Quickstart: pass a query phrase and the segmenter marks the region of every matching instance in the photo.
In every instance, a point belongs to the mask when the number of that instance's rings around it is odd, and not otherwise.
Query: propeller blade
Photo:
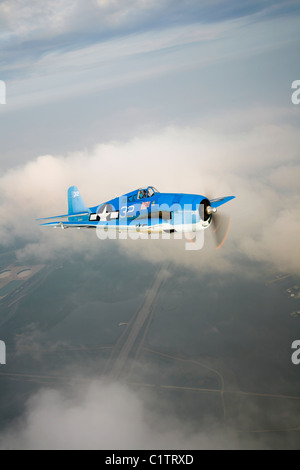
[[[216,249],[219,249],[224,243],[228,235],[231,221],[231,217],[229,216],[222,215],[218,214],[213,214],[212,219],[213,230],[216,242]]]

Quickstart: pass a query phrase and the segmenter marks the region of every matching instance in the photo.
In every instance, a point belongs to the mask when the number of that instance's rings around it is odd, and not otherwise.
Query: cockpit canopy
[[[138,190],[138,194],[137,198],[138,200],[141,199],[148,198],[153,196],[160,191],[157,190],[157,189],[151,186],[146,187],[148,188],[141,188]]]

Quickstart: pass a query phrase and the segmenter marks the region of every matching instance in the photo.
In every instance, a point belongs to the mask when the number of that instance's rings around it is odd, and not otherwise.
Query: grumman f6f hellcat
[[[235,196],[229,196],[210,199],[202,195],[177,193],[161,193],[152,186],[140,188],[92,207],[86,207],[76,185],[68,189],[68,214],[38,219],[39,221],[54,220],[50,222],[44,222],[40,225],[53,227],[87,229],[92,228],[109,232],[143,233],[152,234],[163,233],[176,234],[183,233],[191,235],[203,230],[213,224],[218,249],[223,243],[229,230],[229,218],[224,225],[218,216],[217,209],[222,205],[232,200]]]

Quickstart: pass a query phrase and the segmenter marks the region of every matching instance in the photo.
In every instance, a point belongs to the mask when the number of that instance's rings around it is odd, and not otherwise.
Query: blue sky
[[[2,135],[1,169],[5,169],[44,153],[58,153],[87,148],[104,141],[132,138],[144,131],[150,132],[173,124],[188,125],[208,115],[260,104],[277,106],[288,103],[290,95],[290,83],[296,78],[299,67],[299,2],[290,2],[172,1],[159,2],[138,0],[118,1],[76,1],[60,0],[48,2],[9,0],[0,4],[1,78],[7,85],[7,107],[1,107]]]

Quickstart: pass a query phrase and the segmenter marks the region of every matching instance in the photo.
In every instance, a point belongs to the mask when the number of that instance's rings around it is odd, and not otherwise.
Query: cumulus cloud
[[[182,128],[170,127],[156,134],[147,135],[124,142],[112,142],[97,145],[92,152],[81,151],[62,156],[45,155],[1,175],[0,183],[1,201],[0,208],[1,220],[5,220],[0,229],[2,244],[10,243],[16,236],[26,241],[26,247],[18,255],[34,253],[50,256],[61,249],[88,249],[88,244],[101,243],[93,232],[64,231],[40,228],[35,221],[35,217],[50,216],[67,212],[66,190],[71,185],[77,185],[86,204],[92,206],[144,185],[153,184],[162,192],[181,192],[199,194],[207,194],[211,197],[234,194],[237,198],[219,210],[231,216],[231,230],[224,249],[217,256],[213,249],[210,230],[205,231],[205,248],[189,256],[182,246],[179,251],[177,241],[155,240],[125,241],[119,244],[128,254],[142,256],[150,260],[169,259],[196,267],[205,257],[218,256],[218,266],[229,270],[231,256],[237,254],[256,260],[270,263],[277,268],[297,272],[299,268],[298,236],[300,225],[299,209],[300,203],[297,185],[300,169],[298,161],[299,135],[296,125],[286,123],[286,110],[282,111],[285,124],[280,123],[277,110],[276,120],[272,119],[272,108],[267,122],[259,117],[259,108],[248,111],[244,126],[240,115],[227,116],[225,129],[218,122]]]
[[[248,433],[248,429],[264,429],[267,421],[269,429],[288,430],[289,426],[293,429],[297,427],[298,403],[276,401],[276,405],[268,407],[262,414],[261,403],[250,397],[241,397],[243,406],[231,422],[231,413],[229,405],[227,420],[224,424],[214,416],[202,412],[201,421],[196,426],[188,412],[184,418],[176,413],[175,409],[181,397],[174,398],[172,403],[161,394],[145,387],[139,389],[128,384],[114,381],[107,378],[95,379],[74,375],[70,382],[54,386],[42,387],[27,400],[23,413],[0,432],[0,450],[23,449],[27,450],[60,449],[102,449],[106,450],[147,449],[200,449],[204,449],[282,448],[297,447],[297,436],[293,437],[274,433],[268,436],[263,433]]]
[[[233,437],[229,440],[220,434],[193,433],[184,428],[181,422],[165,410],[164,416],[160,415],[158,403],[149,409],[149,404],[154,400],[144,390],[142,394],[134,391],[124,384],[110,382],[103,379],[89,381],[85,384],[74,382],[70,388],[62,388],[42,389],[34,396],[30,398],[25,413],[19,421],[5,431],[0,437],[0,448],[7,449],[161,449],[231,448],[237,445]]]

